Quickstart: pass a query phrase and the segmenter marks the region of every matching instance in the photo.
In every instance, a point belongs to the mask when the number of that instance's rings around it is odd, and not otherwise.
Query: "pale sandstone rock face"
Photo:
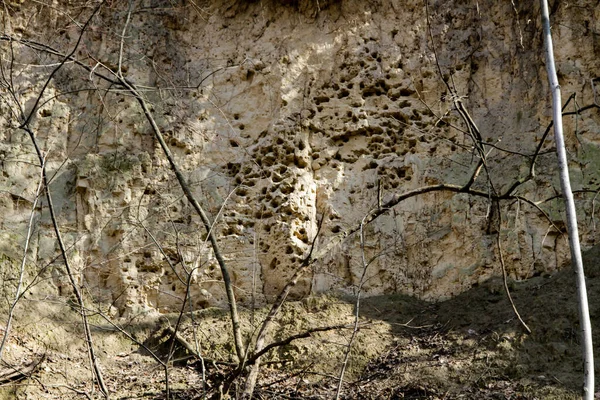
[[[497,192],[505,192],[513,182],[527,176],[529,158],[515,153],[533,154],[550,121],[550,100],[543,58],[538,4],[512,6],[510,2],[431,2],[429,12],[439,67],[429,35],[424,2],[309,1],[273,2],[218,1],[165,7],[154,1],[143,1],[132,14],[124,44],[123,75],[143,88],[170,146],[199,199],[216,222],[213,227],[232,272],[238,298],[246,305],[261,303],[275,297],[314,246],[319,259],[293,290],[296,297],[316,292],[351,291],[360,283],[363,267],[359,234],[344,235],[359,228],[362,218],[394,195],[437,183],[466,184],[478,161],[463,121],[453,109],[453,98],[442,78],[457,92],[485,141],[509,152],[487,147],[489,175]],[[49,85],[33,124],[55,178],[51,187],[72,261],[92,296],[123,314],[142,311],[176,311],[181,305],[189,272],[193,308],[226,304],[219,270],[199,218],[187,203],[135,100],[69,62]],[[489,201],[465,194],[434,192],[407,199],[364,228],[367,269],[363,290],[370,295],[397,292],[432,300],[448,298],[501,273],[496,243],[498,211]],[[518,280],[554,271],[568,262],[568,242],[547,219],[562,227],[560,198],[538,204],[550,217],[523,201],[501,201],[501,238],[509,275]],[[6,277],[21,256],[24,236],[39,177],[31,144],[8,111],[16,108],[2,87],[0,150],[4,175],[0,200],[3,264]],[[560,3],[553,15],[556,53],[564,99],[576,92],[579,107],[594,103],[600,11],[589,1],[577,8]],[[75,13],[75,7],[59,0],[54,11],[41,10],[42,5],[12,5],[7,33],[45,43],[65,54],[72,49],[80,32],[59,9]],[[588,109],[577,118],[565,117],[574,189],[595,189],[598,185],[600,113]],[[120,39],[127,13],[126,4],[111,3],[94,19],[75,56],[85,64],[109,74],[97,61],[117,70]],[[53,284],[40,290],[63,295],[69,294],[43,200],[38,208],[30,258],[30,281],[38,270]],[[14,82],[23,108],[29,109],[59,58],[15,44]],[[537,203],[559,192],[554,154],[548,151],[537,159],[536,178],[518,187],[515,193]],[[596,244],[595,197],[582,193],[578,202],[583,246]],[[492,192],[483,171],[472,189]]]

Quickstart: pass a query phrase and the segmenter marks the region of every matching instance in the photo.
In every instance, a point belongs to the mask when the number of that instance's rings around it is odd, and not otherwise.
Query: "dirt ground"
[[[550,277],[536,277],[524,282],[511,282],[510,286],[516,306],[533,333],[528,335],[513,314],[500,280],[490,281],[450,300],[432,304],[401,295],[370,297],[361,302],[361,327],[354,342],[341,394],[346,399],[578,399],[583,376],[580,349],[580,339],[574,277],[570,270],[566,269]],[[98,315],[91,316],[99,361],[112,399],[164,399],[166,371],[169,376],[171,399],[203,399],[232,368],[233,352],[229,333],[231,329],[224,310],[208,309],[184,317],[180,325],[181,341],[175,341],[174,363],[167,371],[148,352],[163,358],[170,346],[168,328],[177,325],[177,314],[118,321],[129,338]],[[77,314],[59,299],[24,300],[17,314],[15,330],[5,351],[6,359],[13,367],[20,368],[44,358],[29,377],[0,387],[0,399],[53,399],[100,398],[98,391],[93,391],[90,368]],[[255,395],[256,399],[335,399],[339,373],[352,329],[334,329],[314,334],[274,350],[265,358]],[[311,298],[286,305],[269,340],[282,340],[293,334],[317,327],[353,323],[353,298],[329,296]],[[586,254],[590,311],[595,329],[595,343],[599,343],[597,319],[600,311],[600,267],[594,264],[599,258],[596,250]],[[243,326],[246,334],[255,331],[266,310],[243,311]],[[203,363],[181,344],[199,349]],[[232,392],[233,399],[240,388],[234,385]]]

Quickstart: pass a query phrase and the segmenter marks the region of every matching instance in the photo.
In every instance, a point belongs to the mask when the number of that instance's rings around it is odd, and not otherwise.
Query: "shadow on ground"
[[[549,277],[536,277],[523,282],[508,282],[516,308],[533,333],[528,334],[517,319],[508,299],[501,279],[493,279],[450,300],[434,304],[403,296],[381,296],[364,299],[361,314],[366,318],[386,321],[392,328],[397,345],[369,364],[359,380],[362,389],[351,394],[349,398],[376,398],[364,393],[378,393],[379,398],[395,398],[432,399],[441,398],[496,399],[578,399],[583,382],[583,372],[577,299],[574,273],[567,268]],[[600,343],[598,315],[600,315],[600,249],[596,248],[583,254],[588,278],[588,296],[594,334],[594,343]]]

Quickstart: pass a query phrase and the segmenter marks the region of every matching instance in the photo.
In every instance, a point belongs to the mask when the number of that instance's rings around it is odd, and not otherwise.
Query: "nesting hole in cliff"
[[[294,147],[290,144],[289,143],[284,147],[284,151],[287,153],[285,154],[293,154],[295,151]]]
[[[282,194],[287,195],[291,194],[294,190],[294,189],[292,185],[281,186],[280,190]]]
[[[308,239],[307,233],[305,229],[306,228],[300,228],[298,231],[294,232],[294,235],[303,242],[308,244],[309,240]]]
[[[415,138],[408,138],[407,141],[409,148],[413,148],[415,147],[417,143],[417,139]]]
[[[365,98],[373,96],[373,95],[380,96],[384,93],[383,92],[380,87],[371,87],[373,86],[366,88],[362,91],[362,98]]]
[[[321,96],[318,96],[313,99],[314,101],[317,106],[323,103],[329,102],[330,100],[331,99],[327,96],[323,96],[325,95]]]
[[[274,183],[278,183],[282,181],[283,179],[283,177],[274,171],[272,171],[271,175],[271,179]]]
[[[155,273],[160,271],[161,269],[159,265],[155,264],[149,264],[141,263],[138,266],[136,262],[136,266],[137,266],[139,271],[142,272],[151,272]]]
[[[289,205],[285,207],[284,207],[283,211],[285,215],[289,217],[290,216],[293,214],[293,210]]]
[[[337,233],[341,232],[342,229],[340,225],[335,225],[335,226],[331,228],[332,233]]]
[[[205,309],[209,307],[209,302],[206,300],[199,300],[195,302],[195,308],[198,309]]]
[[[338,99],[341,99],[349,96],[350,95],[350,91],[346,89],[342,89],[337,95]]]
[[[230,162],[228,163],[227,163],[226,167],[230,176],[233,176],[240,172],[241,166],[239,163],[234,163]]]
[[[378,167],[378,163],[374,160],[371,160],[368,164],[364,166],[363,170],[365,170],[374,169]]]
[[[293,248],[291,246],[287,246],[286,249],[286,254],[293,254],[294,252]]]
[[[396,142],[393,138],[387,137],[384,142],[384,145],[391,148]]]
[[[410,180],[411,178],[412,172],[412,168],[409,166],[404,166],[402,167],[396,168],[396,175],[400,178],[405,178],[406,180]]]
[[[239,120],[240,116],[240,115],[236,113],[237,114],[233,114],[235,115],[233,116],[235,120]]]
[[[379,143],[371,143],[366,147],[373,153],[379,153],[382,151],[383,147],[383,145]]]
[[[415,121],[419,121],[423,118],[421,116],[416,109],[413,109],[412,113],[412,117],[411,115],[410,119]]]
[[[52,116],[52,111],[47,109],[42,109],[40,113],[41,117],[45,118],[51,116]],[[120,122],[122,122],[121,120]]]
[[[272,212],[268,210],[263,210],[265,211],[257,211],[255,214],[255,218],[262,219],[264,219],[269,218],[273,216],[273,214]]]
[[[358,159],[358,157],[354,154],[349,154],[345,157],[344,157],[342,161],[349,163],[353,163],[357,161]]]
[[[265,155],[272,152],[273,151],[273,147],[271,146],[266,146],[261,149],[261,154]]]
[[[400,111],[396,111],[394,112],[390,112],[389,115],[396,120],[401,123],[408,124],[409,120],[409,118],[407,115]]]

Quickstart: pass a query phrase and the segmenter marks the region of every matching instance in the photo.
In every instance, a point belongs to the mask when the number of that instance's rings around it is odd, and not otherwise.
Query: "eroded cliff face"
[[[33,123],[53,176],[51,188],[71,258],[92,297],[114,306],[113,313],[179,309],[189,274],[194,308],[226,303],[220,273],[199,218],[186,201],[135,99],[91,72],[107,74],[118,69],[121,44],[123,76],[143,88],[156,119],[198,199],[211,215],[221,248],[232,271],[238,298],[245,304],[262,303],[278,293],[311,250],[319,259],[294,289],[294,296],[337,290],[350,291],[360,282],[364,267],[358,231],[363,218],[399,194],[438,184],[466,185],[477,166],[478,156],[464,121],[455,110],[457,97],[481,132],[488,163],[470,189],[491,194],[506,192],[514,182],[527,178],[531,159],[550,122],[550,100],[544,65],[538,3],[431,1],[427,13],[423,1],[298,1],[134,2],[124,36],[128,2],[107,2],[92,20],[74,56],[84,67],[68,61],[49,84]],[[547,138],[536,161],[534,178],[518,186],[511,194],[520,196],[496,204],[481,196],[437,190],[404,200],[364,227],[365,259],[369,262],[363,289],[368,294],[400,292],[431,300],[448,298],[501,273],[496,238],[500,233],[508,274],[517,280],[552,272],[568,262],[568,245],[562,230],[562,210],[551,138]],[[18,108],[31,109],[47,78],[62,58],[51,53],[69,54],[92,10],[74,2],[55,1],[52,7],[30,2],[13,2],[3,11],[4,33],[22,41],[4,41],[0,145],[3,173],[0,196],[4,282],[16,275],[40,174],[28,135],[18,129]],[[600,10],[589,0],[576,5],[556,3],[552,13],[555,48],[564,99],[573,95],[566,112],[594,104],[600,28]],[[596,190],[598,184],[600,113],[590,107],[565,119],[574,190]],[[28,282],[44,277],[36,290],[47,295],[69,294],[43,200],[35,209],[35,230],[28,260]],[[578,198],[582,242],[587,248],[596,244],[595,194],[581,193]],[[53,50],[37,48],[25,39],[50,46]]]

